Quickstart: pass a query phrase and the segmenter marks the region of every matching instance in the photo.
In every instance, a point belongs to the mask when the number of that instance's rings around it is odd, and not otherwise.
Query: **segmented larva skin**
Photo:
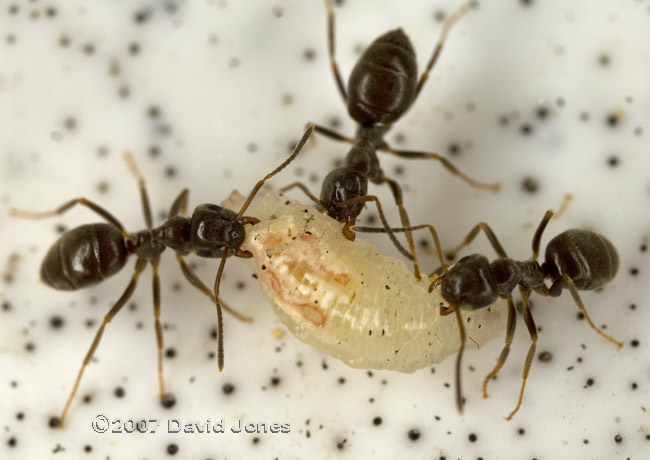
[[[438,362],[457,352],[460,346],[459,332],[454,315],[440,317],[439,307],[445,304],[438,289],[429,294],[427,281],[417,281],[401,260],[381,255],[373,245],[358,238],[353,242],[346,239],[341,232],[342,225],[310,206],[306,206],[269,190],[262,190],[245,214],[262,220],[259,224],[247,228],[247,235],[243,248],[252,252],[251,264],[264,294],[282,323],[300,340],[328,353],[352,367],[366,369],[386,369],[409,373]],[[490,308],[464,314],[467,336],[479,346],[505,330],[505,310],[498,301]],[[222,204],[231,209],[238,210],[244,199],[235,192]]]

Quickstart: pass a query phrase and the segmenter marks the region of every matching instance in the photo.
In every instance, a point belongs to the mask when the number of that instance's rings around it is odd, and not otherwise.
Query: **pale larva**
[[[270,190],[262,190],[247,211],[261,221],[249,228],[242,248],[252,253],[251,266],[259,281],[261,289],[282,323],[300,340],[326,352],[354,368],[395,370],[408,373],[441,361],[460,350],[460,341],[455,316],[440,317],[440,305],[446,305],[438,289],[428,294],[429,280],[417,281],[401,260],[381,255],[373,245],[360,239],[349,241],[343,236],[340,223],[316,210]],[[464,317],[469,342],[480,346],[505,329],[505,310],[498,302],[484,311],[478,310]],[[222,204],[231,209],[240,209],[243,198],[236,191]]]

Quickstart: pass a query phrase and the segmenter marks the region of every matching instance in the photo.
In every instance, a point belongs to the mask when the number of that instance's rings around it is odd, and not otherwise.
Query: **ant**
[[[122,295],[105,316],[84,359],[71,392],[58,421],[58,427],[62,427],[67,413],[81,380],[83,373],[93,356],[106,326],[123,307],[134,291],[140,274],[150,262],[153,270],[153,291],[154,319],[158,353],[158,375],[160,399],[163,404],[166,396],[163,377],[162,360],[163,338],[160,320],[160,284],[158,270],[161,253],[167,248],[174,250],[182,272],[190,284],[209,297],[216,305],[218,324],[218,365],[220,372],[224,365],[222,308],[246,323],[253,320],[238,313],[219,298],[220,283],[226,260],[230,256],[250,258],[253,254],[241,248],[246,236],[245,225],[256,225],[260,219],[243,215],[257,193],[266,181],[281,171],[295,159],[315,128],[309,124],[300,141],[286,160],[256,184],[238,213],[214,204],[202,204],[196,207],[190,217],[185,216],[189,190],[183,189],[171,206],[167,219],[162,226],[153,228],[150,206],[144,180],[130,153],[125,153],[125,160],[131,173],[138,182],[143,214],[148,229],[129,234],[119,221],[108,211],[84,197],[72,199],[54,210],[45,212],[32,212],[11,208],[10,215],[26,219],[42,219],[63,214],[77,204],[88,207],[108,222],[82,225],[64,233],[50,248],[41,265],[41,278],[48,286],[61,290],[75,290],[98,284],[121,270],[131,255],[136,255],[135,269],[130,281]],[[221,259],[212,292],[185,262],[184,257],[192,252],[200,257]]]
[[[407,35],[399,28],[383,34],[371,43],[356,63],[350,75],[346,91],[335,56],[334,21],[335,15],[332,0],[325,0],[328,16],[328,47],[331,67],[337,86],[350,115],[359,125],[355,138],[347,137],[324,127],[315,124],[315,131],[332,139],[349,143],[353,145],[346,157],[343,166],[330,172],[323,181],[320,199],[311,194],[305,185],[299,182],[292,183],[280,191],[286,191],[292,188],[299,188],[333,218],[344,224],[343,233],[349,240],[354,240],[353,226],[366,201],[374,201],[380,207],[377,197],[367,195],[368,181],[378,184],[388,184],[400,213],[402,227],[411,227],[408,215],[403,205],[402,189],[397,182],[385,176],[377,156],[379,150],[404,158],[438,160],[450,172],[475,187],[497,191],[500,187],[500,183],[481,183],[470,178],[456,168],[450,161],[438,154],[394,149],[383,138],[395,121],[400,119],[417,98],[439,56],[450,29],[471,8],[465,4],[444,22],[441,35],[425,70],[418,79],[417,64],[414,49]],[[387,228],[388,235],[401,253],[413,262],[416,279],[421,278],[412,235],[408,229],[405,233],[411,253],[406,252]]]
[[[496,376],[507,359],[514,334],[516,322],[516,310],[512,296],[514,289],[518,287],[522,299],[524,320],[532,342],[529,349],[522,374],[522,382],[517,405],[505,419],[511,420],[521,406],[525,387],[534,356],[538,337],[537,330],[530,308],[529,298],[533,290],[542,296],[559,297],[564,289],[568,289],[573,299],[593,330],[620,349],[624,345],[606,334],[592,322],[578,291],[599,289],[613,279],[617,272],[619,264],[618,254],[612,243],[602,235],[586,229],[570,229],[554,237],[546,246],[544,261],[541,265],[537,260],[539,253],[541,237],[554,212],[548,209],[535,232],[532,241],[533,255],[529,260],[520,261],[510,258],[487,223],[482,222],[473,227],[459,246],[446,254],[451,260],[460,249],[470,244],[482,229],[499,258],[490,262],[485,256],[478,254],[466,255],[448,269],[436,230],[432,225],[413,226],[409,230],[429,228],[434,241],[442,267],[434,273],[429,292],[440,285],[442,297],[449,303],[449,307],[441,307],[441,315],[455,314],[460,332],[461,344],[456,363],[456,400],[458,411],[462,414],[463,402],[461,383],[461,363],[466,341],[466,337],[461,310],[471,311],[489,307],[499,298],[507,298],[508,310],[505,345],[493,370],[485,377],[482,389],[484,398],[488,397],[487,387],[490,379]],[[366,227],[354,227],[357,232],[384,232],[382,228]],[[407,229],[393,228],[396,233]],[[545,282],[548,278],[551,283],[550,288]],[[442,276],[435,276],[442,271]]]

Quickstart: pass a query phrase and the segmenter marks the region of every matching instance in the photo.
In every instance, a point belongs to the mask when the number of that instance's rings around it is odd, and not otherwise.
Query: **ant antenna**
[[[281,164],[275,169],[268,174],[255,185],[244,204],[237,215],[237,220],[241,217],[248,207],[259,190],[264,184],[269,179],[283,170],[287,166],[297,157],[315,129],[314,123],[309,123],[301,139],[294,148],[290,156]]]
[[[250,205],[255,196],[267,180],[280,172],[296,158],[310,137],[314,130],[314,123],[309,123],[301,139],[294,149],[289,157],[275,169],[269,173],[255,185],[237,215],[234,221],[240,221],[244,224],[256,224],[260,221],[253,217],[244,217],[243,214]],[[217,311],[218,329],[218,349],[217,354],[219,371],[222,371],[224,365],[223,332],[222,306],[219,297],[220,284],[226,260],[229,255],[230,246],[226,244],[221,260],[214,284],[214,297]],[[234,255],[245,258],[249,258],[253,255],[250,252],[239,249]]]

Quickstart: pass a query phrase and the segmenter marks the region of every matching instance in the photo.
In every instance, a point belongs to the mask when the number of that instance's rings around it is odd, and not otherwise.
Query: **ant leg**
[[[526,359],[524,369],[522,373],[522,383],[518,400],[518,402],[515,408],[506,418],[506,420],[511,420],[513,416],[517,413],[522,403],[526,383],[534,357],[536,345],[538,339],[537,330],[530,308],[528,299],[530,294],[530,290],[526,290],[520,289],[520,291],[523,303],[523,312],[524,320],[531,338],[531,344]]]
[[[390,239],[401,254],[409,260],[414,261],[414,255],[408,252],[399,242],[396,238],[391,228],[387,222],[382,207],[378,198],[373,195],[365,195],[337,203],[336,206],[340,207],[344,207],[352,204],[363,203],[370,201],[374,201],[377,207],[380,219],[383,225],[383,229],[388,235]],[[343,230],[347,238],[346,230],[355,235],[352,230],[353,224],[349,222],[347,222]]]
[[[533,237],[532,243],[533,255],[533,259],[536,260],[539,254],[540,243],[542,235],[545,230],[547,225],[555,213],[551,210],[547,210],[536,230]],[[554,215],[556,219],[560,217],[566,210],[570,202],[574,197],[570,194],[565,194],[561,205],[558,212]]]
[[[339,71],[337,62],[335,58],[335,14],[332,0],[325,0],[328,18],[328,49],[330,60],[330,65],[339,91],[345,103],[347,104],[347,95],[343,81]]]
[[[194,272],[187,264],[184,259],[183,256],[177,253],[176,256],[182,272],[190,284],[209,297],[212,302],[214,302],[214,294],[209,289],[198,277]],[[239,320],[243,322],[253,322],[252,318],[241,314],[229,306],[221,300],[221,304],[224,310],[231,314]]]
[[[494,368],[485,378],[483,384],[483,397],[486,398],[488,397],[487,387],[489,382],[500,370],[504,364],[508,356],[513,339],[516,323],[516,311],[512,296],[508,296],[507,300],[508,304],[508,317],[506,333],[505,345]]]
[[[612,338],[595,325],[588,314],[586,308],[579,295],[578,291],[570,277],[567,275],[563,275],[560,279],[553,283],[549,291],[553,292],[556,288],[556,284],[561,282],[564,287],[568,288],[573,298],[576,305],[581,311],[591,327],[593,329],[604,338],[615,345],[620,349],[624,344]]]
[[[477,181],[471,178],[459,170],[454,164],[444,157],[436,153],[394,149],[385,143],[378,149],[383,151],[403,158],[412,159],[428,159],[440,161],[442,164],[450,173],[459,177],[464,181],[475,188],[491,190],[497,192],[501,187],[501,183],[497,182],[493,183],[486,183]]]
[[[542,235],[554,213],[552,210],[547,210],[544,216],[538,226],[534,234],[532,241],[533,259],[537,260],[539,253],[540,244]]]
[[[187,188],[184,188],[174,201],[172,204],[168,213],[168,219],[178,215],[186,215],[186,208],[188,199],[189,191]]]
[[[421,279],[419,267],[419,263],[413,238],[412,231],[410,230],[411,224],[406,210],[403,204],[402,190],[399,184],[395,181],[386,177],[382,177],[382,182],[387,183],[390,188],[399,211],[401,223],[405,230],[405,234],[410,251],[413,256],[414,275],[417,280]]]
[[[65,405],[57,425],[60,429],[63,427],[65,418],[69,409],[71,403],[75,395],[85,369],[90,362],[101,339],[105,327],[122,308],[135,290],[138,278],[141,272],[146,268],[147,260],[139,258],[136,262],[135,269],[130,282],[127,286],[123,294],[115,304],[105,316],[85,357],[77,376],[72,390]]]
[[[573,198],[573,197],[570,193],[566,193],[563,198],[562,202],[558,210],[555,214],[555,219],[559,219],[564,213],[568,207]]]
[[[301,182],[294,182],[280,189],[280,192],[284,193],[294,188],[298,188],[300,190],[310,199],[315,203],[318,208],[322,211],[322,206],[320,200],[313,195],[309,190],[306,185]]]
[[[141,199],[143,213],[148,230],[152,228],[152,218],[150,206],[144,178],[140,172],[134,159],[130,152],[125,152],[124,158],[131,173],[138,183]]]
[[[323,127],[319,125],[315,125],[315,132],[323,135],[337,141],[350,143],[351,144],[355,144],[355,139],[345,136],[327,128]]]
[[[480,230],[483,230],[493,248],[499,257],[506,258],[507,255],[495,234],[486,222],[480,222],[469,232],[461,244],[447,253],[447,258],[454,258],[456,253],[461,249],[471,243],[477,235]]]
[[[415,98],[417,97],[428,78],[429,73],[434,66],[441,52],[448,34],[452,26],[465,14],[470,11],[470,5],[463,5],[453,14],[447,19],[443,25],[441,35],[435,47],[432,55],[424,71],[421,76],[417,86]]]
[[[428,228],[432,236],[441,265],[439,269],[431,276],[444,274],[443,276],[448,275],[447,263],[446,263],[439,238],[434,226],[429,224],[424,224],[402,228],[391,228],[391,231],[396,232],[400,232],[413,231]],[[387,233],[386,228],[376,227],[355,226],[354,231],[366,233]],[[430,284],[429,292],[433,291],[434,284],[440,284],[439,277]]]
[[[463,401],[461,379],[461,363],[466,341],[466,334],[459,306],[453,306],[454,308],[455,314],[459,328],[461,344],[457,357],[455,373],[456,381],[456,401],[458,412],[462,415],[463,409]]]
[[[296,145],[288,158],[272,171],[256,183],[236,217],[235,220],[239,220],[243,215],[257,193],[265,183],[269,179],[276,175],[289,165],[299,154],[309,139],[314,130],[314,123],[309,123],[300,140]]]
[[[158,272],[158,268],[160,259],[158,257],[151,260],[153,275],[152,279],[153,285],[154,320],[157,345],[158,371],[159,388],[160,394],[160,399],[163,400],[165,393],[165,388],[163,374],[163,358],[162,354],[163,350],[163,334],[160,319],[161,308],[160,307],[160,281]]]
[[[128,237],[128,234],[120,222],[110,213],[103,208],[89,200],[83,197],[70,200],[52,211],[36,212],[27,211],[14,208],[9,209],[9,214],[15,217],[26,219],[31,219],[38,220],[61,215],[77,204],[83,205],[91,209],[117,228],[121,232],[124,237]]]

